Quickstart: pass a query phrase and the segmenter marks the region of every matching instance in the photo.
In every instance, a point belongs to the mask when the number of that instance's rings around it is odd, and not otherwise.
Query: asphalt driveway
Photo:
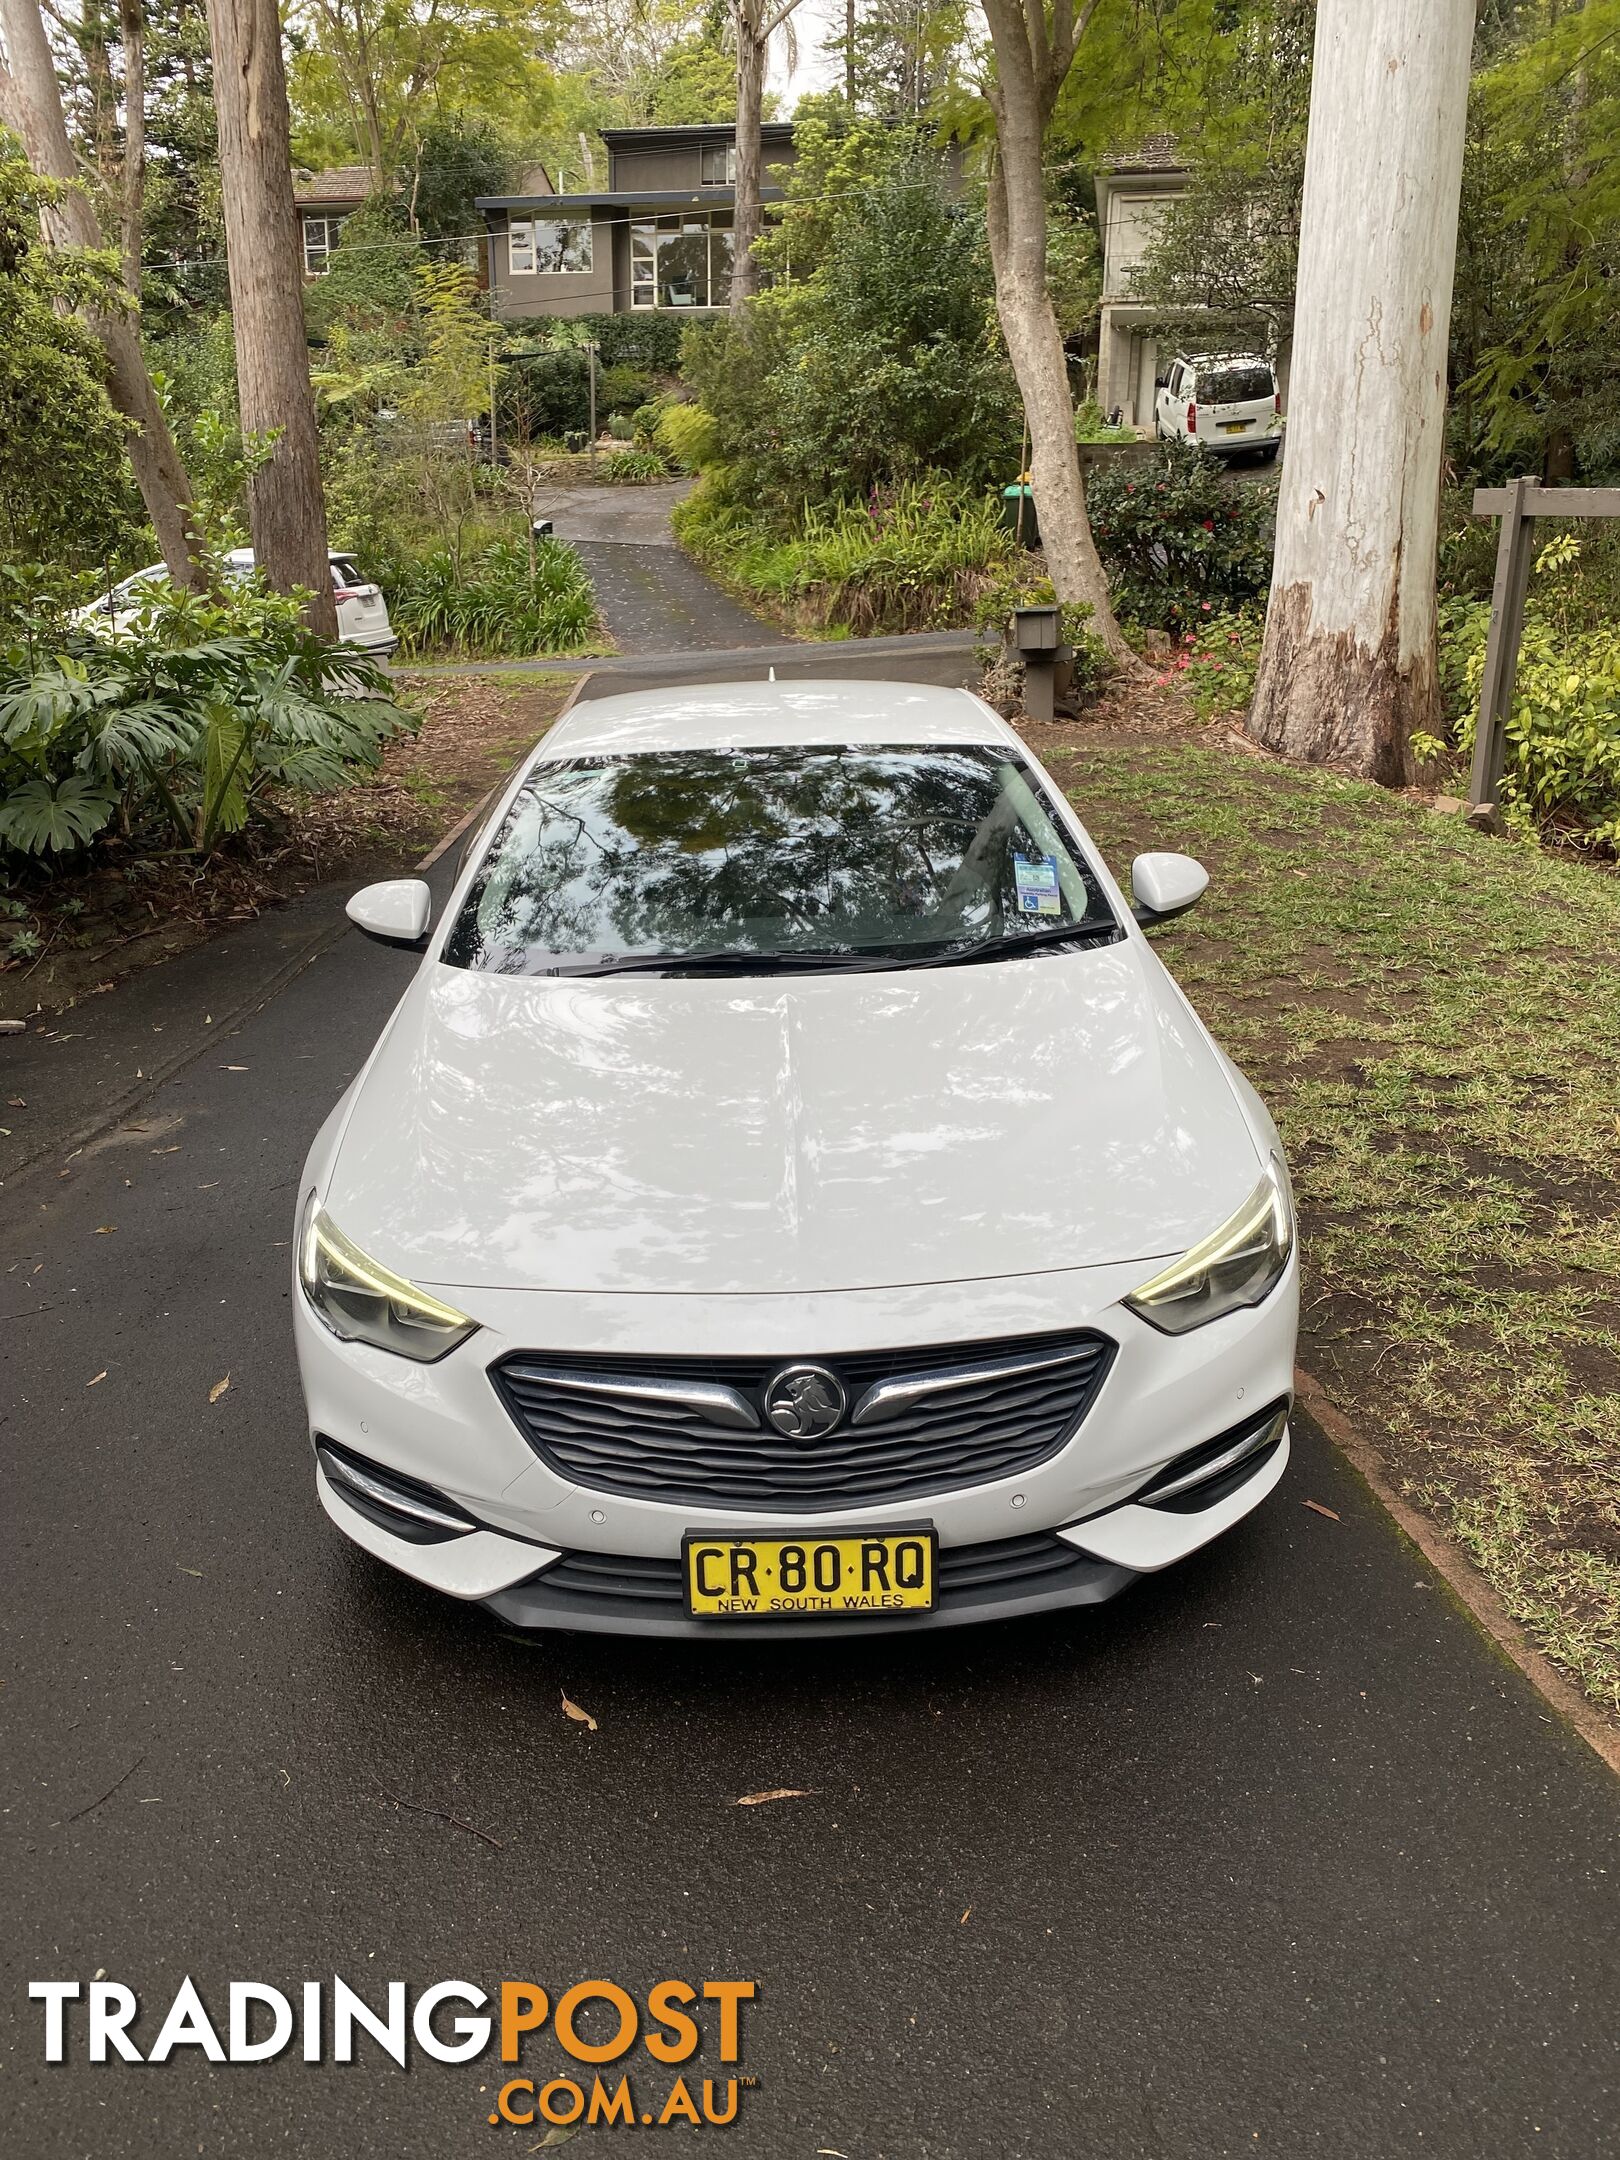
[[[28,1979],[108,1974],[162,2012],[185,1973],[222,2012],[227,1982],[342,1977],[380,2000],[385,1981],[615,1978],[634,1991],[668,1975],[757,1979],[741,2068],[756,2079],[725,2149],[750,2156],[1209,2160],[1231,2154],[1589,2159],[1613,2147],[1620,2073],[1620,1812],[1613,1778],[1490,1649],[1308,1420],[1276,1498],[1221,1546],[1091,1615],[875,1646],[675,1647],[586,1638],[520,1639],[375,1567],[328,1528],[315,1503],[286,1317],[295,1180],[307,1142],[382,1025],[414,962],[345,934],[71,1161],[58,1150],[5,1188],[0,1208],[0,1440],[5,1472],[3,2092],[10,2150],[37,2160],[257,2153],[434,2155],[535,2150],[540,2132],[488,2129],[493,2064],[268,2068],[46,2064]],[[784,1786],[805,1797],[741,1809],[737,1797]],[[116,1060],[119,1017],[108,998],[100,1050]]]

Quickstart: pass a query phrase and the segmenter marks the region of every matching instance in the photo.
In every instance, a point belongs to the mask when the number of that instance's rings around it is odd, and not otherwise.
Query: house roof
[[[1169,173],[1186,170],[1186,161],[1175,138],[1167,132],[1157,132],[1141,138],[1135,145],[1118,151],[1101,162],[1100,171],[1110,175],[1137,173]]]
[[[299,206],[363,202],[378,189],[377,175],[370,165],[357,164],[330,168],[315,172],[294,171],[294,200]]]
[[[710,143],[730,143],[736,136],[735,122],[600,129],[601,138],[610,149],[677,147]],[[788,121],[768,121],[761,124],[761,141],[776,144],[789,144],[793,138],[793,124]]]

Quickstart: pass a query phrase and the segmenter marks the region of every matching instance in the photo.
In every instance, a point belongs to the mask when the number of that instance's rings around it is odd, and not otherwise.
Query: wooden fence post
[[[1495,808],[1499,797],[1504,759],[1506,721],[1511,710],[1532,556],[1529,496],[1536,484],[1532,477],[1511,480],[1505,491],[1490,620],[1471,773],[1469,799],[1471,808]]]

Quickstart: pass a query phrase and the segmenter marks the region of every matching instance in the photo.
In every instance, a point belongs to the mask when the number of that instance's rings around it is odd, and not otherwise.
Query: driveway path
[[[535,514],[552,519],[556,535],[574,545],[593,580],[602,617],[623,655],[679,653],[779,644],[782,633],[729,598],[675,545],[669,524],[670,510],[691,490],[691,480],[631,487],[542,488],[535,497]]]
[[[296,1174],[307,1142],[381,1027],[415,963],[346,934],[67,1166],[54,1156],[6,1190],[0,1216],[0,1395],[6,1590],[0,2042],[11,2149],[31,2160],[151,2160],[154,2155],[522,2153],[541,2135],[486,2129],[494,2064],[311,2067],[211,2068],[186,2050],[166,2067],[45,2065],[27,1979],[109,1974],[143,1996],[145,2040],[186,1972],[222,2014],[227,1981],[344,1977],[380,2003],[385,1981],[615,1978],[633,1990],[672,1974],[758,1979],[741,2067],[759,2080],[724,2148],[752,2160],[1198,2159],[1269,2152],[1283,2160],[1593,2160],[1612,2147],[1620,2095],[1620,1810],[1612,1777],[1482,1639],[1307,1420],[1285,1486],[1237,1535],[1095,1614],[873,1646],[652,1645],[565,1636],[527,1642],[374,1566],[329,1530],[314,1501],[286,1315]],[[736,1796],[781,1786],[807,1797],[739,1810]],[[599,1725],[564,1719],[562,1691]]]

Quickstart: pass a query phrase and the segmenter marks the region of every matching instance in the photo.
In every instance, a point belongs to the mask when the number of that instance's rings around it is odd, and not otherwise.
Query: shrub
[[[633,425],[628,416],[620,413],[615,413],[609,416],[607,423],[607,432],[612,440],[627,444],[633,442],[635,433]]]
[[[806,282],[770,291],[740,315],[687,331],[682,371],[716,425],[716,455],[738,468],[738,482],[778,517],[790,518],[804,501],[828,502],[944,469],[967,481],[985,481],[1017,455],[1016,395],[992,325],[991,285],[983,229],[955,198],[939,158],[911,154],[840,204],[819,268]]]
[[[602,462],[602,476],[612,482],[647,482],[667,478],[669,470],[667,462],[658,451],[626,447],[609,453]]]
[[[595,314],[575,318],[574,327],[597,344],[600,363],[606,371],[626,364],[656,375],[675,375],[680,363],[682,334],[685,326],[678,315],[650,310],[623,314]]]
[[[14,640],[0,656],[0,848],[38,856],[64,855],[86,845],[118,816],[131,829],[164,824],[174,845],[207,857],[225,836],[242,828],[272,788],[329,791],[376,765],[389,738],[418,724],[393,701],[375,664],[348,654],[336,668],[331,650],[304,627],[294,601],[270,593],[255,581],[219,601],[161,587],[130,630],[113,641],[61,624],[58,612],[41,607],[15,621]]]
[[[1265,608],[1257,601],[1232,609],[1219,609],[1208,603],[1199,626],[1184,633],[1180,645],[1159,675],[1160,684],[1181,673],[1198,711],[1206,719],[1218,713],[1245,713],[1252,698],[1264,632]]]
[[[390,602],[392,618],[407,653],[445,652],[473,657],[573,652],[588,644],[596,628],[595,600],[590,581],[575,551],[560,541],[542,538],[534,543],[532,565],[527,545],[498,540],[469,558],[438,549],[411,567]]]
[[[678,465],[693,473],[718,461],[717,429],[713,417],[701,404],[671,403],[659,413],[654,429],[654,442]]]
[[[1275,509],[1272,489],[1231,485],[1218,461],[1205,453],[1168,448],[1159,460],[1091,475],[1087,499],[1095,539],[1108,572],[1116,611],[1142,625],[1180,631],[1194,626],[1203,613],[1261,596],[1269,584]]]
[[[603,367],[599,373],[597,389],[598,412],[612,415],[627,415],[646,402],[654,388],[652,378],[644,371],[626,362],[610,367]]]
[[[500,371],[498,423],[503,440],[529,442],[588,430],[590,410],[587,353],[579,346],[561,345],[515,356]]]
[[[724,474],[714,474],[674,513],[676,536],[701,561],[746,595],[777,607],[798,627],[860,635],[946,626],[969,621],[989,577],[1012,558],[1013,544],[992,499],[941,476],[871,496],[867,501],[808,507],[785,533],[728,493]]]
[[[630,415],[632,438],[643,447],[652,447],[655,443],[657,427],[669,401],[656,397],[641,405]]]
[[[1537,565],[1553,571],[1554,588],[1527,608],[1512,706],[1506,725],[1502,802],[1510,820],[1524,830],[1557,831],[1586,845],[1620,853],[1620,629],[1609,623],[1595,628],[1573,627],[1563,618],[1557,581],[1556,541],[1543,550]],[[1488,602],[1454,597],[1440,604],[1441,687],[1448,720],[1448,739],[1417,736],[1412,746],[1419,756],[1467,767],[1472,757],[1490,614]]]

